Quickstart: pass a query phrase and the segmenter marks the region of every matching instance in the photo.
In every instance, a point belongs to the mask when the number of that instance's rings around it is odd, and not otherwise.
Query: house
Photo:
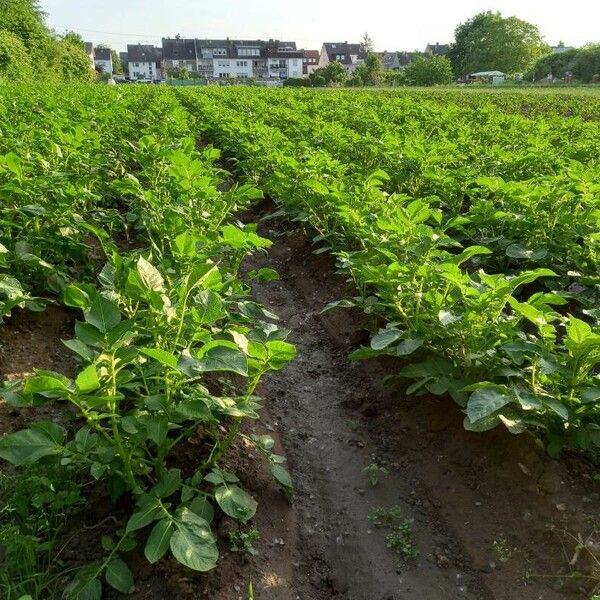
[[[112,56],[110,48],[106,47],[96,47],[94,53],[94,66],[97,71],[108,74],[112,77],[113,71],[113,67]]]
[[[163,63],[167,72],[172,72],[180,68],[184,68],[201,78],[212,79],[244,79],[253,78],[263,80],[273,78],[302,76],[302,64],[303,54],[294,57],[289,53],[298,53],[295,42],[271,40],[189,39],[176,38],[172,39],[164,38],[162,42],[163,46]],[[282,56],[275,56],[276,53],[283,53]],[[279,68],[275,68],[276,63]]]
[[[303,55],[303,75],[307,76],[314,72],[318,68],[320,53],[318,50],[304,50]]]
[[[338,62],[342,64],[348,73],[352,73],[358,65],[364,63],[367,57],[367,53],[363,48],[362,44],[356,43],[351,43],[345,42],[327,42],[323,44],[320,54],[318,68],[326,67],[330,62]]]
[[[175,71],[182,68],[192,72],[198,72],[198,60],[196,44],[196,40],[192,39],[183,39],[178,37],[173,39],[162,38],[162,48],[164,61],[163,66],[168,73]]]
[[[434,44],[427,44],[424,53],[427,56],[446,56],[450,50],[451,44],[439,44],[439,41]]]
[[[268,74],[270,78],[277,78],[281,79],[294,78],[299,78],[303,77],[304,60],[304,51],[293,50],[289,49],[272,48],[267,51]]]
[[[93,68],[95,67],[94,62],[94,46],[92,42],[84,42],[85,51],[92,67]]]
[[[143,80],[160,81],[162,78],[162,72],[161,65],[162,51],[156,48],[152,45],[138,44],[136,45],[127,45],[128,63],[128,70],[129,78],[133,80]]]

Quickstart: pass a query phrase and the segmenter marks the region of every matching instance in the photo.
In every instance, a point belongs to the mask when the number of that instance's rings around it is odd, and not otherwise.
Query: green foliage
[[[44,15],[37,0],[0,0],[0,76],[9,77],[13,79],[27,79],[33,72],[38,80],[92,81],[94,74],[91,64],[84,50],[82,38],[73,32],[68,33],[60,40],[45,26]],[[12,37],[16,37],[20,44]]]
[[[376,526],[390,530],[385,539],[387,547],[400,555],[403,560],[407,560],[416,558],[420,554],[415,543],[413,527],[415,519],[403,518],[401,508],[397,506],[389,508],[379,507],[372,508],[369,512],[368,518],[370,522]]]
[[[171,91],[131,86],[119,111],[113,111],[121,92],[107,87],[40,87],[18,95],[16,117],[6,129],[0,161],[0,194],[12,189],[16,200],[0,209],[7,224],[0,237],[0,290],[6,298],[4,314],[16,306],[41,309],[46,298],[34,299],[30,291],[39,290],[79,312],[73,338],[63,341],[81,361],[74,377],[39,369],[22,380],[5,384],[1,398],[16,409],[58,403],[71,406],[78,419],[69,428],[51,421],[38,423],[0,438],[0,457],[20,468],[53,465],[67,481],[75,471],[91,486],[98,485],[109,491],[114,502],[125,495],[134,508],[125,525],[103,539],[95,561],[80,568],[68,588],[68,594],[100,598],[104,583],[126,594],[134,587],[133,577],[121,554],[140,542],[147,560],[154,563],[170,552],[175,559],[193,570],[204,571],[215,568],[219,554],[211,526],[217,510],[244,525],[253,518],[258,506],[234,473],[220,469],[220,463],[238,438],[244,419],[257,419],[261,401],[254,392],[265,372],[281,370],[296,352],[273,322],[277,317],[248,298],[249,287],[239,268],[247,254],[271,245],[251,224],[242,226],[231,215],[263,195],[251,185],[236,185],[222,191],[227,174],[214,164],[220,154],[212,147],[196,150],[193,117],[181,107]],[[274,480],[289,495],[292,485],[282,457],[272,454],[273,440],[267,436],[245,438],[269,461]],[[179,447],[202,432],[197,463],[185,474],[171,465]],[[132,242],[119,251],[111,236],[117,234]],[[15,112],[12,95],[0,96],[1,111],[8,101]],[[254,272],[251,277],[273,279],[275,272]]]
[[[455,41],[449,54],[456,76],[464,76],[473,72],[497,70],[509,74],[525,72],[535,61],[546,53],[548,48],[536,26],[513,16],[504,18],[499,12],[489,12],[480,13],[458,26],[455,32]]]
[[[382,84],[384,76],[382,61],[378,54],[370,53],[364,63],[357,66],[351,77],[348,81],[348,85],[361,86],[378,86]]]
[[[325,67],[319,68],[309,75],[309,78],[313,86],[317,87],[341,85],[348,77],[345,67],[341,63],[334,61],[326,65]]]
[[[465,412],[465,428],[482,432],[502,424],[515,434],[531,429],[543,438],[549,453],[556,456],[563,447],[590,449],[600,446],[598,432],[598,324],[596,276],[600,259],[596,248],[598,192],[595,157],[598,153],[597,101],[593,98],[511,94],[475,94],[462,92],[352,93],[331,91],[318,97],[309,91],[281,92],[276,96],[256,91],[248,98],[241,90],[223,106],[219,92],[211,90],[201,97],[184,94],[187,105],[204,119],[207,134],[238,159],[238,165],[272,197],[279,199],[282,212],[315,228],[320,250],[336,254],[339,270],[355,283],[358,296],[337,301],[327,308],[355,306],[386,325],[372,332],[371,342],[350,355],[355,360],[387,355],[401,360],[388,379],[406,385],[408,394],[451,395]],[[252,104],[255,118],[250,124],[241,107]]]
[[[124,74],[124,68],[120,58],[120,54],[115,50],[111,48],[111,54],[113,69],[113,74]]]
[[[57,73],[60,79],[68,82],[72,81],[89,82],[93,81],[95,77],[95,73],[91,66],[90,60],[84,49],[78,44],[67,40],[53,41],[49,68],[54,72]]]
[[[452,79],[452,66],[450,60],[444,56],[433,56],[429,57],[419,56],[407,66],[403,73],[404,80],[410,85],[421,86],[443,85],[451,83]]]
[[[0,30],[0,77],[9,81],[13,81],[26,80],[30,78],[32,73],[32,66],[27,49],[18,37],[8,31]]]
[[[537,61],[530,71],[526,74],[526,78],[536,80],[536,81],[545,79],[550,74],[556,78],[564,78],[566,73],[570,72],[575,80],[585,83],[593,82],[595,76],[598,83],[600,72],[600,45],[591,45],[582,48],[569,50],[565,52],[546,55]]]
[[[228,533],[229,538],[230,548],[233,552],[244,552],[252,555],[256,555],[257,551],[253,544],[260,538],[259,530],[254,527],[252,527],[246,530],[242,529]]]

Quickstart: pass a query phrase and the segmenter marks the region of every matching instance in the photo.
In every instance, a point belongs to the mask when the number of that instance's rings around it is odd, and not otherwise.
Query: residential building
[[[162,38],[162,48],[164,60],[164,69],[169,73],[182,68],[192,72],[198,72],[198,58],[196,48],[196,40],[192,39],[183,39],[178,37],[173,39]]]
[[[96,47],[94,53],[94,63],[95,69],[104,73],[109,74],[111,77],[113,73],[113,67],[112,56],[110,48],[106,47]]]
[[[361,43],[350,43],[346,42],[328,42],[323,44],[320,54],[318,68],[326,67],[330,62],[338,62],[343,65],[348,73],[352,73],[358,65],[364,63],[367,57],[367,53],[363,48]]]
[[[302,76],[302,66],[303,52],[297,51],[295,42],[271,40],[190,39],[177,38],[173,39],[163,38],[164,68],[168,73],[183,67],[199,77],[210,79],[251,78],[264,79]]]
[[[160,81],[162,78],[162,72],[161,65],[162,51],[156,48],[152,45],[138,44],[136,45],[127,45],[128,63],[128,70],[129,78],[133,80],[143,80]]]
[[[277,78],[281,79],[294,78],[303,78],[304,55],[303,51],[273,48],[267,51],[268,65],[268,73],[270,78]]]
[[[439,41],[434,44],[427,44],[425,49],[424,54],[428,56],[443,56],[447,55],[450,49],[450,44],[439,44]]]
[[[304,50],[303,57],[303,73],[305,76],[309,75],[315,71],[318,67],[319,63],[320,52],[317,50]]]

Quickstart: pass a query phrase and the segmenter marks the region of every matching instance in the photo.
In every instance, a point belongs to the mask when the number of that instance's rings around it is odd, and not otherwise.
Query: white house
[[[108,74],[112,77],[113,71],[113,66],[111,50],[106,47],[96,47],[94,54],[94,65],[96,69]]]
[[[153,45],[146,45],[139,44],[135,45],[128,45],[128,70],[129,78],[133,80],[145,80],[160,81],[162,77],[161,71],[156,49]]]
[[[320,55],[320,52],[317,50],[303,50],[303,74],[308,75],[312,74],[318,67]]]
[[[213,57],[213,69],[214,77],[222,79],[233,78],[240,78],[245,79],[253,77],[253,61],[248,58]]]
[[[271,49],[267,51],[267,62],[268,76],[271,78],[285,79],[290,78],[302,78],[304,65],[304,51],[291,50]]]

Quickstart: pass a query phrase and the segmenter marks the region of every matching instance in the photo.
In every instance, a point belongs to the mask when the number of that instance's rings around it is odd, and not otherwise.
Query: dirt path
[[[385,368],[376,361],[352,364],[345,358],[349,349],[356,347],[358,315],[340,311],[324,317],[318,313],[330,301],[347,293],[329,258],[314,256],[303,235],[282,233],[286,226],[267,221],[261,232],[276,242],[267,255],[255,256],[247,267],[269,266],[279,271],[282,281],[254,284],[255,299],[273,309],[291,331],[290,340],[298,346],[298,360],[266,380],[261,392],[277,424],[297,490],[296,511],[299,524],[299,564],[291,587],[302,600],[319,600],[332,597],[349,600],[438,600],[456,598],[488,600],[587,598],[580,581],[525,577],[527,573],[549,575],[564,571],[566,562],[558,537],[547,530],[549,523],[560,523],[569,531],[585,533],[587,512],[597,518],[597,494],[588,495],[569,474],[566,465],[549,461],[530,439],[497,432],[483,436],[464,432],[458,409],[446,399],[409,398],[381,387]],[[414,541],[420,557],[406,561],[386,547],[386,531],[373,526],[367,518],[371,508],[400,506],[402,516],[414,520]],[[389,472],[373,487],[363,469],[373,462],[386,465]],[[268,600],[285,597],[259,587],[257,598]]]

